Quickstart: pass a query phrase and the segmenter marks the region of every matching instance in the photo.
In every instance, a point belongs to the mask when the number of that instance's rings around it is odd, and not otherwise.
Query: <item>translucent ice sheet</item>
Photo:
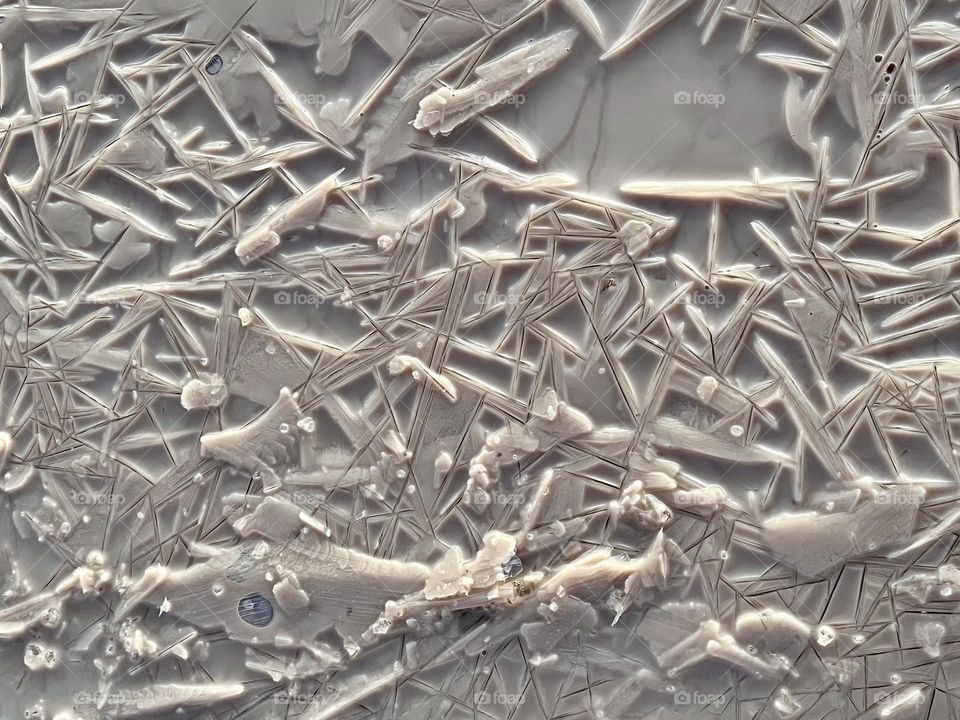
[[[643,720],[957,720],[959,671],[960,523],[960,202],[960,4],[946,0],[206,0],[14,0],[0,7],[0,715],[53,720]]]

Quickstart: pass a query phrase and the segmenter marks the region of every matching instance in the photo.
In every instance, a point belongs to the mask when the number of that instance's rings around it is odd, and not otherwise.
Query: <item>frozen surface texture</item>
[[[0,20],[0,720],[686,720],[956,720],[960,715],[960,82],[960,4],[946,0],[54,0],[7,0]]]

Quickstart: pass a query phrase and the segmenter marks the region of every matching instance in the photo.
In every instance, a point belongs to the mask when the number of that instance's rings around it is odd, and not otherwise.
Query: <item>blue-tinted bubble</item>
[[[211,75],[217,75],[223,69],[223,61],[220,55],[216,54],[209,60],[205,66],[206,72]]]
[[[251,625],[258,627],[265,627],[272,621],[273,615],[273,608],[271,602],[261,594],[257,593],[245,597],[241,599],[238,605],[238,612],[242,620]]]

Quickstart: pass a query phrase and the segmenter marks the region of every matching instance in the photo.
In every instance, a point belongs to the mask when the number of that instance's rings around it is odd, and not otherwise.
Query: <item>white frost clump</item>
[[[226,386],[223,379],[219,375],[207,373],[200,373],[197,378],[190,380],[183,388],[181,394],[181,406],[187,410],[215,408],[221,405],[227,395]]]
[[[704,376],[701,380],[697,388],[697,394],[701,401],[705,403],[709,403],[717,389],[719,384],[716,378],[712,376]]]

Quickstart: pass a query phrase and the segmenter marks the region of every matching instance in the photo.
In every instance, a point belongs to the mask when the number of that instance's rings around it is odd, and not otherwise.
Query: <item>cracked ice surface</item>
[[[957,5],[945,0],[310,0],[193,3],[180,0],[25,0],[0,6],[0,677],[2,717],[52,720],[511,719],[946,720],[959,717],[960,424],[960,168]]]

